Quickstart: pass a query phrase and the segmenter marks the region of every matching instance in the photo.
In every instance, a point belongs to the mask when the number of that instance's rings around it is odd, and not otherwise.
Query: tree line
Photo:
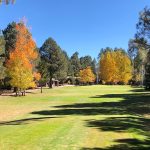
[[[67,53],[67,52],[62,49],[53,38],[49,37],[45,41],[41,47],[37,47],[36,43],[33,39],[31,32],[23,21],[10,23],[1,33],[0,36],[0,88],[3,89],[14,88],[14,91],[17,93],[26,89],[38,86],[42,86],[46,84],[51,88],[56,80],[60,84],[66,83],[79,85],[96,83],[109,84],[140,84],[145,82],[146,88],[150,88],[150,47],[149,43],[150,33],[150,8],[145,8],[140,14],[139,18],[139,22],[137,24],[137,33],[135,34],[135,38],[130,40],[129,45],[128,52],[121,48],[113,48],[108,47],[101,49],[98,55],[98,62],[89,55],[81,57],[79,57],[79,53],[75,52],[70,58]],[[22,93],[24,96],[25,92]]]
[[[2,32],[0,38],[0,66],[1,70],[0,77],[0,84],[1,88],[5,88],[12,87],[20,91],[25,91],[25,89],[34,87],[39,86],[44,86],[46,83],[51,89],[55,80],[61,84],[68,83],[77,85],[82,84],[82,85],[95,83],[98,77],[102,83],[109,84],[109,83],[116,84],[120,83],[127,84],[131,76],[131,71],[132,69],[130,60],[127,53],[122,49],[117,49],[117,48],[113,50],[110,48],[103,49],[100,51],[98,64],[95,58],[93,60],[90,55],[84,56],[79,58],[79,53],[75,52],[70,58],[67,53],[67,52],[61,49],[61,48],[53,38],[49,37],[43,44],[40,48],[37,47],[27,26],[22,21],[17,23],[15,22],[10,23]]]
[[[89,83],[94,82],[93,77],[95,80],[96,68],[96,60],[90,56],[86,56],[79,58],[78,52],[75,52],[70,58],[67,53],[67,52],[61,49],[61,48],[54,39],[50,37],[46,39],[42,46],[39,49],[32,37],[30,31],[23,21],[19,22],[13,22],[8,25],[1,33],[0,38],[0,70],[1,68],[0,77],[0,85],[1,89],[4,88],[15,88],[16,92],[25,91],[25,89],[44,85],[47,83],[51,89],[55,79],[61,84],[67,83],[74,84],[78,84],[83,81],[83,83]],[[86,76],[82,77],[80,71],[88,69],[92,75],[92,78],[88,80],[82,80],[82,78],[86,78]]]

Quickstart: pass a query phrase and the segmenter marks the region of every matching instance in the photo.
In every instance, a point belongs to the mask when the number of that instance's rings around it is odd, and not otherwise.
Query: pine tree
[[[78,57],[78,52],[76,52],[71,56],[70,60],[73,74],[74,77],[78,77],[79,76],[79,72],[81,67],[80,61]]]
[[[0,87],[2,83],[3,85],[3,81],[6,75],[5,71],[6,69],[4,66],[5,56],[4,58],[5,48],[5,41],[3,36],[1,34],[0,39]]]
[[[9,24],[8,25],[4,31],[3,32],[4,37],[5,41],[5,54],[7,56],[5,56],[7,60],[9,57],[9,53],[13,51],[14,50],[16,45],[17,31],[16,27],[17,23],[15,22],[13,22]]]
[[[91,56],[85,56],[80,58],[81,69],[84,69],[88,67],[88,66],[92,66],[92,60]]]
[[[61,48],[57,45],[56,40],[55,42],[52,38],[48,38],[44,43],[40,49],[41,59],[43,65],[42,67],[46,68],[46,71],[45,71],[47,78],[48,76],[49,82],[49,87],[52,88],[52,78],[60,79],[64,79],[67,75],[67,64],[64,53],[62,52]]]

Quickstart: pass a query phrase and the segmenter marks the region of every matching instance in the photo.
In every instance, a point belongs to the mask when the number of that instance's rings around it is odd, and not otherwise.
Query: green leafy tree
[[[144,76],[144,72],[146,73],[145,75],[145,79],[146,87],[148,84],[146,82],[149,80],[150,76],[147,76],[148,72],[149,69],[147,69],[149,65],[149,59],[146,58],[150,57],[147,55],[150,55],[150,20],[150,8],[147,7],[142,10],[144,11],[141,11],[139,16],[139,20],[136,27],[137,27],[137,31],[135,35],[135,39],[129,41],[129,50],[128,50],[130,55],[132,59],[132,61],[134,68],[133,77],[137,80],[141,81],[142,85],[143,84]]]
[[[17,23],[15,22],[13,22],[9,24],[8,25],[3,31],[4,38],[6,43],[5,44],[5,53],[7,60],[9,56],[9,53],[13,51],[15,48],[16,44],[17,32],[16,27]]]
[[[132,79],[135,84],[141,84],[143,79],[143,73],[141,73],[145,70],[143,70],[146,63],[146,59],[148,51],[149,50],[145,49],[144,45],[141,43],[143,43],[147,42],[143,40],[145,39],[131,39],[129,42],[129,44],[128,53],[132,61],[133,70],[132,75]]]
[[[70,61],[71,65],[73,74],[74,77],[78,77],[79,76],[79,72],[81,67],[80,60],[79,61],[78,54],[79,56],[78,52],[76,52],[71,56]]]
[[[65,57],[65,61],[66,65],[67,69],[66,67],[67,71],[67,76],[72,76],[72,69],[69,56],[68,55],[66,51],[62,51]]]
[[[6,68],[5,70],[4,63],[5,59],[4,55],[5,51],[5,41],[3,36],[1,34],[0,37],[0,85],[3,84],[4,79],[6,75],[5,72]]]
[[[59,68],[56,73],[56,78],[63,84],[67,77],[68,73],[68,60],[66,54],[66,52],[62,51],[60,51],[60,58],[61,64]]]
[[[91,56],[85,56],[80,58],[81,69],[83,69],[87,68],[87,67],[92,65],[92,60]]]
[[[65,78],[66,75],[67,77],[67,71],[66,62],[64,54],[61,49],[57,44],[52,38],[48,38],[44,43],[40,49],[41,60],[43,64],[43,67],[47,68],[46,69],[45,73],[47,74],[44,76],[48,77],[49,81],[49,87],[52,88],[52,80],[53,78],[60,79]]]

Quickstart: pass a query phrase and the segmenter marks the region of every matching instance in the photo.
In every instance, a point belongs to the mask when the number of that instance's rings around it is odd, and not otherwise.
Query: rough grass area
[[[68,87],[53,89],[45,89],[41,95],[39,90],[28,93],[26,97],[0,96],[0,150],[150,150],[150,93],[138,88],[132,88],[128,86],[84,86],[82,87]]]

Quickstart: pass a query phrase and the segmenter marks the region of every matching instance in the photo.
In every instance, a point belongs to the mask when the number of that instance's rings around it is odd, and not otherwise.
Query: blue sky
[[[0,29],[4,29],[7,25],[9,23],[13,21],[18,21],[25,16],[28,20],[28,24],[31,28],[31,32],[39,48],[47,38],[51,37],[55,39],[62,49],[66,50],[70,57],[75,51],[79,52],[80,56],[89,55],[96,58],[101,48],[104,48],[108,46],[113,48],[116,47],[121,47],[127,50],[129,38],[133,38],[136,31],[136,24],[138,21],[139,12],[146,6],[150,6],[150,0],[16,0],[16,3],[13,5],[0,5]]]

